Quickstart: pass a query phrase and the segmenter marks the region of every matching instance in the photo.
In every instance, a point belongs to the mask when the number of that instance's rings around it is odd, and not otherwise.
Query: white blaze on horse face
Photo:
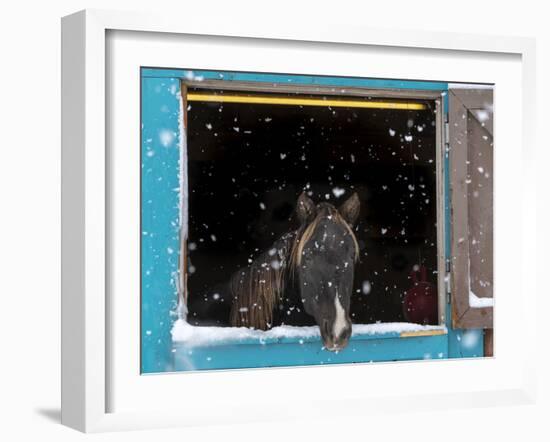
[[[336,340],[339,337],[345,329],[347,325],[345,311],[343,307],[340,302],[338,294],[337,293],[335,297],[335,301],[336,317],[333,326],[333,335]]]

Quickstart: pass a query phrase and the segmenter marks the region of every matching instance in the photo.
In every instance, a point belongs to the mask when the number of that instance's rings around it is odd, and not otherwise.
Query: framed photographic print
[[[505,389],[515,401],[528,401],[524,360],[530,345],[521,346],[511,324],[527,322],[516,306],[527,304],[534,293],[511,256],[534,238],[522,225],[523,215],[505,203],[511,198],[523,202],[526,190],[507,178],[517,173],[515,160],[529,151],[527,104],[533,93],[528,84],[532,46],[528,39],[493,40],[463,35],[458,44],[445,33],[434,40],[418,32],[412,39],[377,31],[335,29],[329,41],[313,27],[300,31],[211,31],[207,23],[189,25],[140,15],[87,10],[64,19],[63,30],[63,275],[63,422],[84,431],[204,423],[214,414],[218,422],[231,417],[222,404],[244,411],[242,420],[262,419],[275,411],[279,417],[303,415],[302,402],[344,401],[341,412],[366,412],[376,397],[440,395],[453,407],[473,393],[491,404]],[[334,382],[343,387],[328,394],[318,384]],[[269,401],[256,395],[264,385],[271,385]],[[323,415],[322,407],[311,407],[306,414]],[[221,406],[212,411],[208,406],[213,396]],[[509,231],[522,239],[510,245]]]
[[[145,68],[141,69],[142,149],[141,178],[141,265],[142,372],[260,367],[484,356],[493,351],[483,342],[492,326],[492,85],[458,84],[361,78]],[[455,288],[452,324],[450,301],[451,282]],[[467,156],[450,161],[450,152]],[[451,149],[452,143],[465,146],[465,150]],[[449,163],[467,165],[449,169]],[[460,185],[468,195],[458,194]]]

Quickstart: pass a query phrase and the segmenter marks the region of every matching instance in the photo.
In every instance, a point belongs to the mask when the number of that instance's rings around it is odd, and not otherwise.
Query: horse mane
[[[230,326],[243,326],[263,330],[271,328],[273,324],[273,315],[277,302],[282,300],[285,285],[294,277],[294,270],[300,265],[304,246],[310,239],[324,215],[318,214],[311,223],[302,225],[299,229],[284,235],[274,243],[270,249],[264,252],[247,267],[243,268],[233,275],[230,282],[230,288],[233,299],[230,316]],[[336,222],[344,226],[354,242],[355,260],[359,258],[359,246],[352,228],[335,209],[331,213]]]
[[[230,288],[233,299],[230,316],[230,322],[232,326],[243,326],[263,330],[271,328],[273,321],[273,314],[277,301],[281,299],[286,281],[290,253],[298,231],[284,234],[269,250],[264,252],[247,267],[243,268],[233,275],[230,282]]]

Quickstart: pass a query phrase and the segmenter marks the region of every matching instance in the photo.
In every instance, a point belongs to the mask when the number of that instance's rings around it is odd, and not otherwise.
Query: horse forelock
[[[358,261],[360,251],[358,242],[352,228],[336,209],[327,207],[328,210],[328,215],[326,210],[318,213],[312,222],[298,230],[290,253],[289,265],[293,270],[299,266],[304,252],[304,248],[313,235],[322,220],[329,217],[334,220],[334,222],[342,226],[348,233],[353,241],[354,249],[354,260]]]

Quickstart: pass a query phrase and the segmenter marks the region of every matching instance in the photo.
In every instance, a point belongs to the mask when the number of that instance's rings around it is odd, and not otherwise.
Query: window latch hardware
[[[450,259],[446,259],[445,264],[445,269],[446,269],[444,281],[445,281],[445,286],[446,300],[447,304],[450,304],[451,298],[451,264]]]

